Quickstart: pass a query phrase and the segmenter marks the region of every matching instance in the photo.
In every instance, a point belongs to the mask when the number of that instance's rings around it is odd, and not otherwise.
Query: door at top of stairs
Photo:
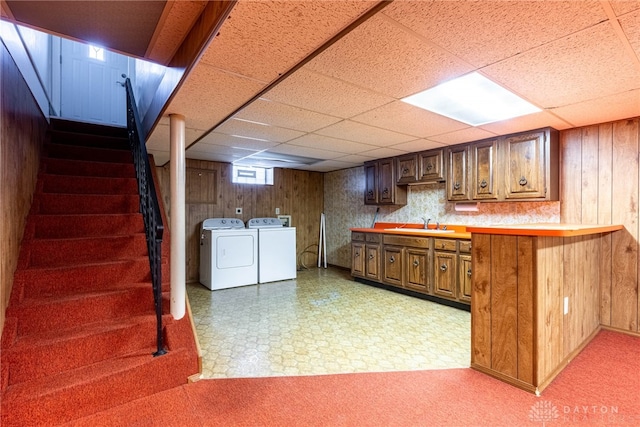
[[[94,46],[60,38],[60,61],[60,104],[60,117],[70,120],[118,126],[126,126],[126,90],[119,82],[123,82],[122,74],[129,76],[134,76],[135,61],[131,58]]]

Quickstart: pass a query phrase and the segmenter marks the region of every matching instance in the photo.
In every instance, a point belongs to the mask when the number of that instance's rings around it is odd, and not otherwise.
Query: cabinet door
[[[457,277],[456,262],[456,253],[452,252],[446,252],[434,251],[434,295],[451,299],[456,299],[456,281]]]
[[[365,204],[378,204],[378,185],[377,187],[378,179],[378,170],[377,163],[365,163],[364,169],[365,171]]]
[[[383,246],[383,281],[386,283],[397,286],[402,286],[402,248],[394,246]]]
[[[440,149],[438,150],[432,150],[424,152],[418,154],[419,171],[418,180],[422,182],[437,182],[445,180],[444,169],[444,150]]]
[[[493,200],[498,199],[498,188],[496,180],[497,176],[497,140],[491,140],[478,143],[472,145],[472,178],[473,200]]]
[[[455,146],[447,150],[448,154],[448,165],[447,190],[447,198],[451,201],[459,201],[470,200],[469,181],[469,150],[468,146],[459,147]]]
[[[424,293],[428,293],[429,289],[428,273],[429,271],[429,260],[428,251],[420,249],[407,248],[405,251],[405,273],[406,280],[405,287],[409,289]]]
[[[409,155],[401,156],[396,158],[397,184],[409,184],[417,182],[418,170],[417,154],[410,154]]]
[[[514,136],[505,139],[504,143],[505,151],[505,167],[506,171],[505,182],[505,197],[509,199],[546,198],[546,185],[545,172],[546,168],[545,151],[546,133],[543,131],[533,133]]]
[[[352,251],[352,263],[351,274],[355,276],[359,276],[364,277],[365,273],[365,249],[364,244],[360,243],[352,243],[351,247]]]
[[[458,299],[463,302],[471,302],[471,283],[472,270],[471,255],[459,255],[458,274],[458,282],[460,287],[458,295]]]
[[[379,161],[378,166],[379,169],[378,174],[378,188],[379,192],[378,197],[378,203],[383,204],[393,204],[395,199],[394,197],[394,193],[396,185],[394,171],[394,163],[393,159],[386,159]]]
[[[365,266],[365,274],[367,279],[378,281],[380,278],[380,259],[379,255],[380,249],[379,245],[366,245],[365,249],[366,253]]]

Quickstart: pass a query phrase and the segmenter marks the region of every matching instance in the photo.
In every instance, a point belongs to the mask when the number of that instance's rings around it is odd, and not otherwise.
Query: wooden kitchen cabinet
[[[417,154],[410,154],[402,156],[396,158],[397,184],[412,184],[417,182],[418,178],[418,158]]]
[[[471,278],[472,276],[472,271],[471,254],[460,254],[458,258],[458,282],[459,286],[458,293],[458,299],[462,302],[471,302],[472,282]]]
[[[418,181],[422,183],[433,182],[440,182],[445,180],[444,153],[444,149],[438,149],[434,150],[431,150],[418,153]]]
[[[558,200],[558,132],[547,129],[506,137],[503,142],[504,151],[505,199],[533,199]]]
[[[497,200],[499,196],[498,190],[497,175],[498,166],[497,162],[498,158],[498,139],[491,139],[493,140],[482,141],[471,145],[472,181],[471,187],[473,192],[472,200]]]
[[[406,205],[407,201],[407,192],[406,187],[401,186],[397,186],[395,175],[395,158],[388,158],[365,163],[365,191],[364,200],[365,204],[382,205]]]
[[[447,177],[447,199],[450,201],[470,201],[471,195],[469,181],[469,174],[470,152],[468,144],[459,146],[454,146],[447,149],[448,166]]]
[[[352,275],[361,277],[376,281],[380,280],[380,235],[376,233],[372,233],[352,232],[352,267],[351,271]]]
[[[457,298],[457,280],[458,276],[457,269],[457,244],[456,240],[446,239],[434,239],[434,255],[433,257],[434,287],[433,291],[434,295],[454,300]]]
[[[382,280],[383,282],[391,285],[425,293],[429,292],[430,287],[429,278],[429,253],[431,245],[431,239],[427,237],[419,237],[392,235],[383,235],[383,258],[382,267],[383,271]]]

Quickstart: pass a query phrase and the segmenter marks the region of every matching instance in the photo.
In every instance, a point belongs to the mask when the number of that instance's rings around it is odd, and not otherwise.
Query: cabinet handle
[[[373,190],[369,190],[367,193],[368,197],[372,198],[374,194]]]
[[[469,269],[467,271],[467,276],[471,277],[472,273],[472,271],[473,270]]]
[[[426,165],[426,169],[427,171],[431,171],[432,168],[433,170],[433,164],[430,163]]]
[[[389,193],[388,187],[387,189],[386,187],[383,191],[383,195],[384,193],[385,195]]]
[[[446,264],[442,264],[440,267],[440,270],[444,272],[445,271],[447,270],[447,266]]]
[[[395,261],[395,259],[392,255],[389,259],[390,264],[391,263],[394,263]]]
[[[355,252],[354,256],[357,257],[361,256],[360,255],[360,252]]]
[[[409,169],[408,168],[404,168],[402,172],[403,175],[407,175],[409,173]]]
[[[527,180],[524,176],[522,176],[519,181],[519,183],[522,187],[523,186],[527,185],[528,181]]]
[[[413,265],[417,267],[418,265],[419,267],[419,262],[418,260],[414,260],[413,263]]]
[[[481,189],[482,188],[486,188],[487,186],[487,181],[484,179],[483,179],[480,184]]]
[[[460,188],[460,183],[456,182],[453,186],[454,190],[459,190]]]
[[[372,254],[370,254],[369,257],[369,259],[374,259],[374,255]]]

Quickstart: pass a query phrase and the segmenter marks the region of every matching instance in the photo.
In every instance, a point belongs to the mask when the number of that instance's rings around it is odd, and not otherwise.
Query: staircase
[[[60,424],[120,405],[186,383],[188,377],[198,372],[198,358],[191,326],[187,318],[177,321],[168,313],[169,270],[167,232],[163,244],[163,317],[165,344],[169,353],[153,358],[156,347],[156,319],[143,219],[139,212],[139,199],[135,174],[125,129],[57,121],[52,123],[49,142],[45,144],[33,203],[28,217],[1,342],[1,422],[3,426]]]

